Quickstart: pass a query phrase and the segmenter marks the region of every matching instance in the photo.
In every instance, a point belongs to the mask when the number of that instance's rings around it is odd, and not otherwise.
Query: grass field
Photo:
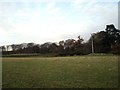
[[[103,56],[82,56],[62,57],[23,57],[25,58],[15,57],[16,58],[11,57],[3,58],[2,69],[3,67],[3,88],[117,88],[118,86],[118,56],[105,55]]]

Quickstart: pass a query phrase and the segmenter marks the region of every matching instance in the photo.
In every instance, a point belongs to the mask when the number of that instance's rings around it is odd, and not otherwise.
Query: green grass
[[[35,57],[13,58],[11,57],[7,58],[3,58],[3,67],[2,65],[3,71],[3,88],[117,88],[118,86],[118,56],[114,56],[112,55],[108,56],[103,55],[105,56],[83,56],[63,57]]]

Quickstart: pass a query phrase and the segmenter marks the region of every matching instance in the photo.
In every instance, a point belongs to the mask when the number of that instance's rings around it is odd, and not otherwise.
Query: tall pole
[[[91,38],[92,50],[93,55],[94,53],[94,43],[93,38],[93,34],[91,34]]]

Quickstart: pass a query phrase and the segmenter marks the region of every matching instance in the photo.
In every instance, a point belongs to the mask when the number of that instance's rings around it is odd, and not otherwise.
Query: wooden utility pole
[[[94,55],[94,41],[93,38],[94,40],[93,35],[95,34],[91,34],[91,40],[92,52]]]

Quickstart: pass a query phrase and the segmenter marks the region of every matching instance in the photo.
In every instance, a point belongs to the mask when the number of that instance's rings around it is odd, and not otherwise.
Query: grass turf
[[[63,57],[30,57],[18,58],[20,57],[14,58],[9,57],[7,58],[3,58],[2,69],[3,67],[3,88],[117,88],[118,86],[118,56],[105,55],[103,56],[83,56]]]

